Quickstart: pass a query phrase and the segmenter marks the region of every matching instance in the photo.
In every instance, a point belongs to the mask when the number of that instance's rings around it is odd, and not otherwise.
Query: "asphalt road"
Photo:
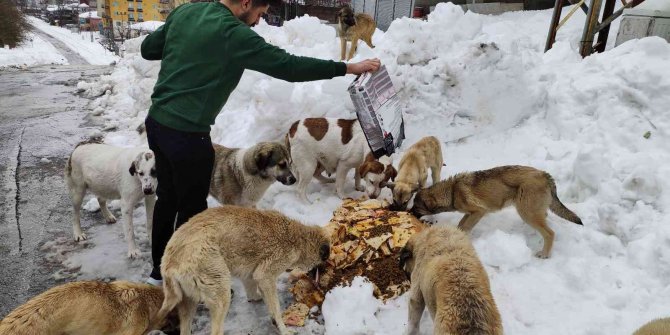
[[[8,69],[0,72],[0,319],[16,307],[42,291],[57,284],[52,275],[60,265],[46,260],[40,250],[41,245],[46,242],[71,233],[71,205],[63,179],[63,170],[66,158],[76,143],[98,130],[94,121],[87,119],[88,111],[86,107],[90,100],[76,95],[76,83],[80,80],[93,80],[102,74],[111,71],[111,67],[84,65],[40,66],[24,70]],[[84,211],[82,224],[93,220]]]

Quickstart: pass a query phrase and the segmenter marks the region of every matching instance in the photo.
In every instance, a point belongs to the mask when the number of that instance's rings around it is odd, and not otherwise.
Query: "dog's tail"
[[[547,180],[549,184],[552,198],[552,200],[549,207],[551,211],[560,217],[566,220],[570,221],[579,225],[583,225],[581,219],[573,212],[564,205],[559,199],[557,195],[557,191],[555,182],[553,178],[549,173],[545,173]]]
[[[180,285],[177,279],[173,277],[164,277],[163,287],[164,299],[161,307],[151,322],[149,330],[159,329],[161,325],[171,311],[182,301],[183,297],[183,293]]]

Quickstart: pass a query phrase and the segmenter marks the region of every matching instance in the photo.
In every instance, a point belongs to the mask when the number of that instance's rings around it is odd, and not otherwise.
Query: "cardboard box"
[[[379,70],[373,73],[366,73],[359,76],[352,82],[348,89],[356,111],[359,122],[364,132],[373,155],[378,158],[384,155],[390,155],[394,153],[396,148],[400,146],[405,137],[404,130],[404,123],[397,94],[390,77],[385,67],[381,66]]]

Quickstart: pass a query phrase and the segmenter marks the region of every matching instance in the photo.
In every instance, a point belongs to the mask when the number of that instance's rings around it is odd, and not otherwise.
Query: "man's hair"
[[[272,7],[279,7],[283,4],[283,0],[252,0],[252,7],[262,6],[266,6],[269,5]],[[237,3],[241,0],[233,0],[234,3]]]
[[[260,6],[264,6],[269,5],[272,7],[279,7],[282,5],[283,1],[281,0],[252,0],[252,5],[253,7]]]

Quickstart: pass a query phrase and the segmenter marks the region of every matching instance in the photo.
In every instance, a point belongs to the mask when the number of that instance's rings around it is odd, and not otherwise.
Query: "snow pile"
[[[582,60],[577,50],[585,15],[579,10],[558,33],[556,45],[548,54],[543,52],[551,11],[508,13],[498,16],[477,15],[450,4],[439,4],[427,20],[397,19],[386,33],[377,32],[373,39],[375,50],[361,44],[355,60],[377,55],[388,68],[402,94],[408,138],[401,152],[421,137],[432,134],[443,140],[444,167],[442,178],[462,171],[483,169],[505,164],[530,165],[547,171],[556,179],[560,199],[583,219],[583,228],[550,214],[547,221],[556,234],[552,257],[544,261],[531,256],[542,248],[542,236],[521,220],[513,208],[485,216],[472,232],[472,240],[490,277],[493,294],[499,307],[506,334],[628,334],[652,318],[670,316],[670,227],[666,219],[670,208],[670,151],[668,147],[670,120],[670,44],[657,37],[634,40]],[[353,76],[318,82],[291,84],[248,70],[211,129],[214,141],[229,146],[249,146],[261,140],[280,140],[295,119],[314,116],[353,117],[354,113],[346,88]],[[141,144],[142,139],[133,130],[144,120],[160,62],[143,61],[137,51],[141,39],[128,41],[127,53],[110,76],[93,85],[79,85],[97,98],[95,111],[120,130],[107,136],[107,142],[125,145]],[[324,303],[325,329],[313,322],[303,332],[350,334],[402,334],[406,324],[406,296],[384,305],[365,296],[366,284],[332,291]],[[332,27],[320,24],[316,19],[307,17],[288,22],[283,29],[262,24],[255,28],[267,40],[297,54],[334,59],[339,58],[339,45]],[[259,204],[260,208],[274,208],[306,223],[324,225],[341,201],[335,196],[334,185],[310,184],[312,205],[301,203],[292,187],[273,185]],[[233,303],[229,318],[238,322],[233,331],[250,332],[258,315],[243,312],[247,305]],[[439,224],[456,224],[462,214],[436,215]],[[118,277],[142,276],[119,265]],[[360,196],[349,179],[344,190],[351,196]],[[430,320],[422,321],[423,333],[430,333]],[[616,25],[609,36],[615,39]]]
[[[67,29],[61,27],[53,26],[37,18],[28,16],[27,19],[31,25],[45,33],[59,40],[91,64],[96,65],[107,65],[120,59],[111,52],[107,50],[97,41],[99,34],[95,33],[96,39],[93,43],[90,38],[90,32],[83,32],[82,34],[74,33]]]
[[[13,49],[9,49],[8,47],[0,48],[0,68],[12,66],[17,67],[23,67],[46,64],[68,64],[67,59],[56,50],[49,42],[45,41],[38,36],[31,33],[23,44]]]
[[[145,22],[141,22],[130,25],[130,28],[134,30],[138,30],[148,32],[152,32],[156,30],[164,24],[166,22],[160,21],[143,21]]]
[[[373,296],[374,286],[365,277],[355,277],[349,287],[337,287],[331,290],[326,296],[322,309],[324,315],[326,334],[369,334],[371,330],[379,328],[379,322],[375,316],[378,309],[382,304]]]

